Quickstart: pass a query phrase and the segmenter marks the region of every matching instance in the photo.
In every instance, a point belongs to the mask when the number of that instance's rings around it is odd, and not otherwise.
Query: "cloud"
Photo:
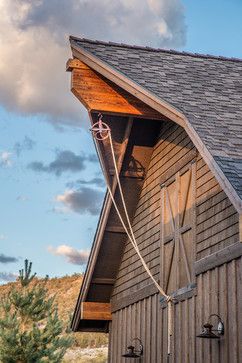
[[[24,114],[43,115],[56,124],[64,123],[80,125],[80,104],[71,93],[69,76],[65,71],[65,63],[71,55],[68,40],[68,34],[83,36],[97,39],[108,40],[165,47],[179,47],[185,45],[186,31],[184,10],[181,0],[78,0],[40,0],[36,1],[24,0],[0,0],[1,59],[0,64],[0,101],[7,109]]]
[[[7,151],[2,151],[4,152],[0,152],[0,166],[9,167],[13,166],[12,165],[11,155],[13,154]]]
[[[14,257],[10,256],[7,256],[3,254],[0,254],[0,263],[6,264],[9,263],[18,262],[18,259]]]
[[[36,142],[32,140],[32,139],[27,136],[25,136],[22,142],[16,142],[14,146],[14,150],[17,155],[17,156],[21,156],[20,155],[23,151],[27,151],[32,150],[36,143]]]
[[[18,277],[17,274],[5,272],[0,272],[0,282],[11,282],[16,281],[17,277]]]
[[[24,195],[19,195],[16,199],[16,200],[21,202],[25,202],[29,200],[29,197],[28,197]]]
[[[4,235],[5,234],[0,234],[0,240],[4,240],[8,237]]]
[[[62,256],[64,256],[69,263],[78,265],[82,265],[86,264],[88,259],[89,253],[89,251],[85,250],[80,250],[74,249],[74,248],[67,245],[61,245],[57,247],[55,247],[49,246],[48,249],[49,252],[55,255]]]
[[[88,213],[92,215],[97,215],[99,214],[102,201],[103,197],[103,192],[87,187],[81,187],[76,190],[68,190],[61,194],[56,196],[56,201],[62,203],[65,207],[74,212],[82,214]]]
[[[100,188],[104,188],[105,186],[105,182],[103,178],[97,177],[95,177],[89,180],[79,179],[74,182],[69,182],[65,185],[69,188],[77,187],[84,185],[92,185]]]
[[[45,172],[53,174],[60,176],[64,172],[77,172],[81,171],[85,169],[85,162],[88,161],[92,162],[96,162],[97,160],[96,156],[83,154],[77,155],[71,151],[67,150],[62,151],[57,151],[56,159],[47,165],[42,162],[36,161],[32,162],[27,166],[34,171],[39,172]]]

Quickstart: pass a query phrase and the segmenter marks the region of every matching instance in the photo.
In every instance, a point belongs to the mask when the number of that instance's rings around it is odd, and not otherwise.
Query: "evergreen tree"
[[[25,269],[19,271],[19,278],[20,288],[13,287],[7,295],[1,298],[0,303],[0,362],[5,363],[40,363],[45,362],[56,363],[60,363],[66,351],[72,344],[72,339],[64,334],[62,323],[59,319],[57,307],[54,302],[54,297],[48,297],[47,290],[45,286],[48,277],[43,281],[39,281],[38,279],[34,279],[36,274],[31,274],[32,263],[25,259]]]

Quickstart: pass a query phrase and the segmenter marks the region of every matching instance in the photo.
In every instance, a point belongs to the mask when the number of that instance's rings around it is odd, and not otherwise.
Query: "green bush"
[[[7,294],[0,298],[0,361],[3,363],[26,363],[43,362],[60,363],[66,351],[72,344],[72,338],[69,336],[65,336],[63,324],[58,315],[58,310],[53,297],[49,298],[45,283],[47,280],[40,283],[37,279],[34,282],[35,274],[31,275],[31,270],[32,264],[25,260],[25,269],[20,270],[19,280],[21,288],[16,290],[14,284]]]

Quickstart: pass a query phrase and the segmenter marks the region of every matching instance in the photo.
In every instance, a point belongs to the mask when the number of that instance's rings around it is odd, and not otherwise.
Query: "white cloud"
[[[32,150],[36,143],[36,142],[29,137],[27,136],[25,136],[22,142],[16,142],[14,146],[14,151],[15,151],[17,156],[19,157],[23,151],[28,151]]]
[[[57,124],[62,122],[76,124],[82,122],[80,115],[81,106],[71,93],[69,76],[65,71],[65,63],[71,55],[68,40],[70,34],[105,40],[109,40],[167,47],[177,47],[184,45],[186,30],[184,16],[184,10],[180,0],[78,0],[40,0],[36,1],[24,0],[0,0],[0,49],[1,53],[0,66],[0,103],[10,110],[26,114],[42,114]]]
[[[7,263],[11,263],[18,262],[18,258],[17,258],[13,256],[8,256],[1,253],[0,256],[0,263],[7,264]]]
[[[98,162],[96,155],[92,154],[87,155],[83,153],[78,155],[69,150],[59,150],[56,155],[55,160],[45,166],[43,162],[36,161],[32,162],[27,167],[37,172],[45,172],[54,174],[59,177],[63,172],[78,172],[84,170],[86,166],[86,161],[93,162]]]
[[[3,234],[0,234],[0,240],[4,240],[7,239],[7,236]]]
[[[15,199],[20,202],[25,202],[29,200],[29,197],[24,195],[20,195]]]
[[[89,252],[88,250],[77,250],[72,247],[64,244],[57,247],[48,246],[48,251],[53,254],[59,256],[64,256],[69,263],[79,265],[83,265],[87,263]]]
[[[5,167],[11,167],[12,165],[11,155],[13,154],[7,151],[4,151],[0,153],[0,165],[4,166]]]
[[[3,283],[16,281],[16,280],[18,276],[17,274],[9,272],[0,272],[0,283]]]
[[[67,190],[62,194],[56,195],[56,201],[62,203],[65,207],[74,212],[82,214],[88,213],[92,215],[98,215],[100,210],[103,197],[103,192],[98,190],[83,186],[76,190]]]

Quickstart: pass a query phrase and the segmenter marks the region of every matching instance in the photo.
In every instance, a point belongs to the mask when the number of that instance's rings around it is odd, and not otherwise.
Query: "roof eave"
[[[71,37],[70,39],[73,57],[77,58],[101,74],[105,77],[132,94],[148,105],[184,128],[198,150],[199,152],[215,175],[219,183],[230,199],[239,214],[242,214],[242,201],[234,188],[224,174],[219,166],[194,129],[189,121],[184,114],[168,103],[154,95],[116,69],[84,49],[80,46],[76,46],[73,42]]]

